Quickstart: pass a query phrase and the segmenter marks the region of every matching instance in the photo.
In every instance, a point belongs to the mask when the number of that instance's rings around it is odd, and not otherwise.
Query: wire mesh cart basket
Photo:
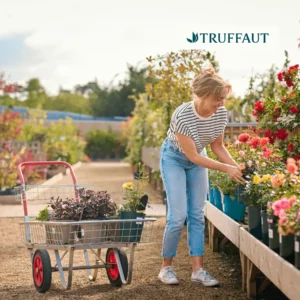
[[[79,201],[78,189],[89,185],[79,185],[71,165],[65,162],[59,161],[45,161],[33,162],[30,161],[19,164],[18,169],[18,173],[21,185],[15,189],[17,200],[22,201],[24,213],[24,222],[20,222],[22,239],[30,253],[30,257],[32,265],[32,274],[35,287],[38,292],[43,293],[47,292],[51,286],[52,272],[59,272],[61,282],[64,289],[70,289],[72,284],[72,276],[73,270],[87,270],[88,279],[95,282],[99,268],[105,268],[108,279],[113,286],[118,286],[131,283],[134,259],[134,250],[138,243],[149,243],[152,241],[153,227],[156,218],[122,219],[96,220],[78,221],[31,221],[28,216],[27,201],[34,200],[44,200],[49,202],[51,199],[58,197],[63,198],[72,197]],[[25,185],[22,169],[28,167],[37,165],[64,165],[69,171],[73,184],[67,185]],[[83,251],[85,265],[73,266],[74,254],[76,250]],[[53,250],[56,262],[53,267],[48,250]],[[96,255],[95,263],[91,264],[88,250]],[[107,249],[106,254],[104,259],[101,258],[101,249]],[[126,254],[122,247],[128,247],[129,251],[129,262]],[[63,266],[63,260],[68,253],[68,261],[66,266]],[[67,271],[67,279],[65,278],[64,271]]]

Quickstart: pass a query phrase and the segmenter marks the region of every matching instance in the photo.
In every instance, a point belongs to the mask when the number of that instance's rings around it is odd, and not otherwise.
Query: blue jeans
[[[163,258],[170,258],[176,256],[176,253],[182,230],[187,218],[188,243],[190,256],[203,256],[204,252],[204,232],[205,228],[204,207],[207,194],[208,182],[208,173],[207,169],[191,162],[184,153],[180,152],[176,146],[166,139],[161,147],[160,166],[163,182],[166,190],[168,207],[167,222],[164,234],[162,252]],[[206,155],[205,149],[201,155]]]

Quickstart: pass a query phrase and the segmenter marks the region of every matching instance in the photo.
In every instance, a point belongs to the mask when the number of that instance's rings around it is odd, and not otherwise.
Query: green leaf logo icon
[[[191,43],[194,43],[198,41],[198,33],[195,34],[193,31],[192,35],[192,39],[188,39],[187,37],[187,41]]]

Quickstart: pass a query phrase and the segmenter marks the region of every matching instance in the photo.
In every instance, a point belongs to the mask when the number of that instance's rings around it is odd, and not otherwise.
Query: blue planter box
[[[245,206],[243,203],[239,203],[237,199],[237,196],[234,200],[229,196],[231,195],[224,195],[224,213],[236,221],[244,221],[245,217]]]
[[[222,198],[221,194],[219,190],[220,189],[215,188],[214,190],[213,188],[213,192],[214,204],[219,210],[223,211]]]

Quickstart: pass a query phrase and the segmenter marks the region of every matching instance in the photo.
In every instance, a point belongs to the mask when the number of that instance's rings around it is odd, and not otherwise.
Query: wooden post
[[[257,294],[256,277],[258,270],[256,266],[254,264],[250,259],[247,259],[247,294],[248,298],[253,299],[251,298],[256,298]]]
[[[247,260],[248,260],[246,256],[240,251],[241,268],[242,270],[242,290],[244,293],[246,289],[247,275]]]
[[[219,234],[219,230],[211,223],[211,227],[212,243],[212,251],[215,252],[219,252],[220,250],[218,239]]]

